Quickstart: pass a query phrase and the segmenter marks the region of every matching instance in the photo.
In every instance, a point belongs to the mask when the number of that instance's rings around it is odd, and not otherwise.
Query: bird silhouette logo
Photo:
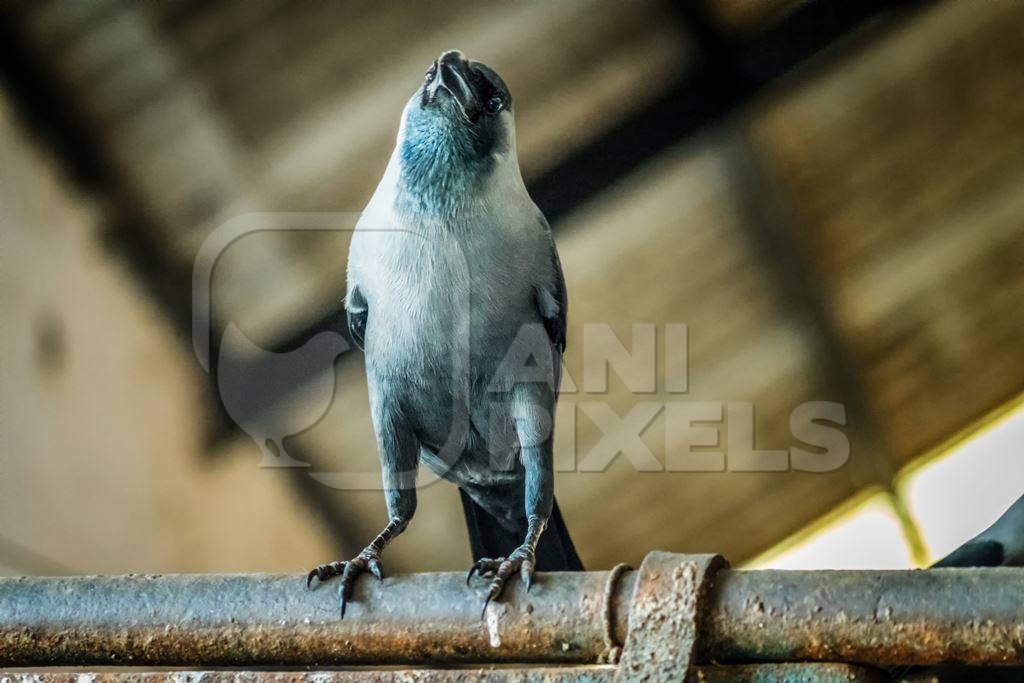
[[[253,343],[233,321],[227,325],[221,342],[217,366],[217,386],[224,407],[231,419],[255,442],[262,452],[261,468],[310,467],[308,463],[288,455],[284,443],[286,438],[303,432],[315,425],[329,410],[335,395],[334,361],[351,347],[343,335],[329,331],[319,332],[298,348],[280,353],[268,351]]]

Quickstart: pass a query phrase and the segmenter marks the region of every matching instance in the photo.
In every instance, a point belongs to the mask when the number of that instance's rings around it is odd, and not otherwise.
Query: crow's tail
[[[470,541],[471,550],[474,560],[485,558],[508,557],[524,540],[525,528],[519,533],[509,531],[498,523],[493,516],[477,504],[464,492],[460,488],[460,493]],[[547,527],[540,539],[537,548],[536,571],[583,571],[583,566],[575,549],[556,501]]]

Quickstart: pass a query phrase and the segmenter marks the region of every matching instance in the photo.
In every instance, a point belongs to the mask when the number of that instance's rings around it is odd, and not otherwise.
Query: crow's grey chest
[[[535,236],[500,225],[479,225],[451,230],[426,229],[367,232],[351,256],[358,261],[358,283],[369,303],[366,349],[368,370],[380,377],[396,377],[418,382],[449,374],[449,369],[462,364],[474,379],[489,372],[504,356],[521,325],[537,319],[531,273],[537,258],[543,258]]]

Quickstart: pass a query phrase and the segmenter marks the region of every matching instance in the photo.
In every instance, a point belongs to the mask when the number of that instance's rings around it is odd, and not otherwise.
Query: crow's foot
[[[378,580],[382,581],[384,576],[379,552],[367,547],[355,558],[348,561],[338,561],[318,566],[307,575],[307,589],[311,586],[313,579],[317,578],[320,582],[324,582],[335,576],[341,576],[340,598],[341,618],[344,618],[346,605],[350,599],[355,581],[359,574],[367,571],[374,575]]]
[[[473,576],[478,573],[481,577],[492,579],[484,605],[482,615],[486,613],[486,609],[491,601],[500,597],[507,581],[517,570],[528,592],[531,587],[536,559],[534,549],[529,545],[524,544],[518,548],[506,558],[482,558],[474,563],[467,576],[467,586]]]

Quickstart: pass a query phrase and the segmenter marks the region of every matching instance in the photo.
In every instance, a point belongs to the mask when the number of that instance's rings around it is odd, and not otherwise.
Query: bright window
[[[750,569],[907,569],[915,566],[901,527],[901,523],[887,493],[879,491],[858,497],[807,531],[779,545],[747,564]]]
[[[997,418],[974,430],[965,438],[959,438],[916,461],[896,477],[893,494],[880,488],[864,491],[830,514],[748,562],[745,567],[760,569],[901,569],[925,566],[942,557],[992,524],[1024,493],[1024,400],[1019,400]]]
[[[919,467],[912,467],[897,479],[897,489],[918,528],[933,561],[942,557],[995,522],[1024,492],[1024,406],[998,420],[970,438]]]

